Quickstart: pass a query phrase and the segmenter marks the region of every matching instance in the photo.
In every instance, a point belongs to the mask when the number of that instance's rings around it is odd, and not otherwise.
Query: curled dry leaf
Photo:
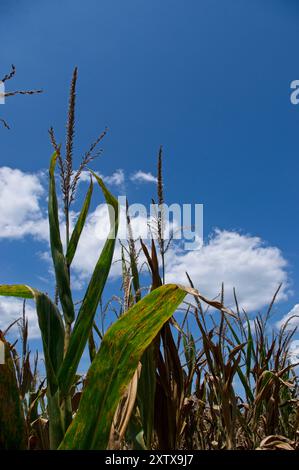
[[[212,307],[222,311],[223,312],[236,319],[237,319],[237,317],[235,313],[231,310],[227,308],[220,302],[212,300],[210,300],[205,297],[196,289],[191,287],[187,287],[182,285],[178,285],[180,288],[189,294],[200,299],[201,300]]]
[[[265,438],[261,441],[260,446],[255,450],[286,450],[290,451],[295,450],[294,443],[294,442],[283,436],[279,435],[270,435]]]

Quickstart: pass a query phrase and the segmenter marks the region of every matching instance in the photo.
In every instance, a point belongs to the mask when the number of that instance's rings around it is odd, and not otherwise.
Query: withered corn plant
[[[291,363],[289,349],[295,330],[289,331],[286,324],[277,332],[273,330],[271,336],[268,326],[271,311],[280,287],[275,294],[265,315],[258,315],[251,321],[245,311],[240,311],[235,291],[235,311],[224,308],[224,285],[221,290],[220,302],[200,298],[188,274],[187,278],[191,289],[189,293],[194,293],[194,303],[186,300],[182,320],[171,317],[145,351],[130,385],[123,394],[123,399],[114,418],[113,432],[110,436],[110,448],[126,449],[130,448],[159,449],[213,450],[222,449],[281,449],[290,450],[298,448],[299,426],[299,413],[298,380],[296,374],[296,364]],[[164,201],[162,175],[162,153],[160,148],[158,160],[158,201],[156,227],[151,227],[157,238],[157,248],[153,239],[150,248],[140,239],[141,247],[151,275],[150,290],[154,292],[162,287],[166,268],[163,258],[168,246],[163,239],[163,212],[159,211]],[[129,236],[128,246],[122,248],[123,284],[123,294],[122,307],[123,313],[134,304],[139,305],[144,288],[140,285],[142,264],[138,242],[134,238],[129,215],[127,215],[128,232]],[[216,309],[212,315],[203,307],[204,302]],[[198,327],[188,327],[191,317]]]
[[[298,444],[298,387],[297,378],[294,370],[296,365],[290,362],[289,347],[294,331],[288,332],[283,328],[277,333],[273,333],[271,339],[266,329],[268,319],[257,316],[252,325],[245,313],[235,312],[235,317],[221,317],[219,323],[210,328],[204,328],[198,309],[195,307],[194,311],[200,335],[195,348],[193,342],[193,363],[196,370],[195,374],[196,384],[194,392],[188,401],[187,426],[183,438],[187,446],[194,445],[198,448],[207,449],[254,449],[259,447],[265,438],[276,435],[275,444],[288,442],[289,447],[296,448]],[[188,424],[193,428],[192,443],[188,434]]]

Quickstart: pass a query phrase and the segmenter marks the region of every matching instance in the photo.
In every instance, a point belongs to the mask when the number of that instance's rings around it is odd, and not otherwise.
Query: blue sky
[[[40,96],[10,98],[0,109],[1,115],[11,126],[11,130],[0,129],[2,184],[19,177],[20,188],[25,176],[32,175],[23,188],[36,198],[36,207],[25,208],[24,213],[43,226],[45,202],[46,170],[51,152],[47,131],[53,124],[59,141],[63,141],[70,78],[75,64],[79,69],[76,144],[77,162],[100,131],[107,125],[109,132],[103,143],[104,155],[93,165],[102,175],[111,176],[121,168],[125,181],[117,185],[112,179],[111,189],[115,194],[125,192],[131,202],[149,203],[156,190],[152,183],[130,181],[137,171],[155,174],[157,149],[163,143],[166,202],[204,203],[204,231],[207,247],[202,257],[168,262],[173,271],[168,280],[181,280],[181,272],[187,262],[200,290],[218,293],[218,281],[236,285],[246,306],[255,310],[263,307],[277,283],[284,280],[284,295],[276,310],[277,319],[291,310],[298,301],[299,284],[298,161],[299,107],[290,104],[290,82],[299,78],[299,60],[297,56],[299,5],[295,0],[150,0],[90,0],[84,3],[76,0],[29,1],[2,0],[0,6],[1,76],[8,72],[12,62],[18,67],[15,79],[7,84],[8,89],[44,88]],[[51,289],[51,278],[47,261],[43,260],[48,249],[45,239],[30,229],[21,236],[19,227],[13,227],[11,236],[0,235],[0,283],[25,282],[43,290]],[[77,276],[88,271],[88,266],[78,266]],[[219,230],[212,240],[207,239],[215,229]],[[23,229],[26,220],[20,219]]]

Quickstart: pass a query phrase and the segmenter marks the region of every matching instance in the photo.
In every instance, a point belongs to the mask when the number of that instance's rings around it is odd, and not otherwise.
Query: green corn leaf
[[[54,394],[58,386],[57,375],[63,359],[64,335],[64,328],[61,316],[59,311],[55,304],[44,294],[35,289],[25,285],[13,285],[9,286],[5,285],[0,285],[0,295],[5,296],[11,296],[23,298],[34,298],[36,303],[36,308],[39,326],[41,333],[45,358],[45,362],[47,374],[48,383],[51,393]]]
[[[138,268],[134,255],[130,252],[130,263],[133,279],[133,283],[135,294],[135,299],[137,303],[140,299],[141,298],[140,289],[139,275]]]
[[[238,365],[237,371],[239,378],[244,388],[247,397],[251,404],[254,400],[254,396],[251,390],[250,385],[247,378],[242,371],[241,367],[239,366]]]
[[[138,302],[141,298],[140,286],[138,266],[137,263],[136,248],[132,230],[131,221],[129,213],[129,209],[128,200],[126,200],[126,210],[127,226],[129,238],[128,242],[129,248],[130,263],[130,267],[132,274],[132,278],[135,294],[135,301]]]
[[[107,189],[102,180],[95,173],[91,172],[97,181],[102,190],[107,203],[113,210],[114,214],[109,211],[110,221],[110,231],[93,273],[82,303],[70,340],[69,346],[59,374],[59,378],[60,388],[62,395],[66,395],[72,385],[77,369],[80,360],[88,339],[93,324],[94,318],[110,269],[113,257],[116,236],[118,228],[119,211],[118,202]]]
[[[9,296],[22,298],[27,299],[32,299],[34,298],[34,294],[32,289],[25,285],[0,285],[0,295],[3,296]]]
[[[191,354],[191,362],[192,366],[194,366],[196,362],[196,350],[195,341],[193,336],[191,332],[190,334],[190,343],[189,347]]]
[[[86,219],[90,205],[91,198],[93,190],[93,183],[91,179],[90,185],[83,204],[81,211],[74,229],[71,236],[68,247],[66,255],[66,261],[68,266],[70,266],[74,257],[77,247]]]
[[[117,320],[109,329],[104,337],[99,350],[87,374],[86,386],[82,396],[77,414],[69,428],[59,449],[106,449],[108,443],[110,430],[115,411],[122,394],[131,380],[139,362],[144,352],[152,342],[163,326],[172,315],[183,300],[187,292],[180,287],[172,284],[157,288],[141,300]]]
[[[56,450],[62,441],[64,434],[64,430],[63,430],[60,404],[59,395],[59,390],[57,390],[55,394],[48,394],[47,401],[48,412],[50,417],[49,422],[49,430],[50,450]]]
[[[227,317],[226,319],[227,325],[228,325],[231,332],[235,340],[239,345],[242,344],[241,340],[236,333],[229,320],[228,319]]]
[[[194,366],[196,358],[196,349],[195,342],[193,336],[189,330],[188,325],[187,328],[187,336],[183,335],[183,340],[184,352],[188,369],[189,371],[190,372]]]
[[[62,308],[65,320],[68,323],[73,323],[75,316],[74,307],[71,293],[69,275],[61,241],[58,214],[58,208],[55,183],[55,170],[57,155],[56,151],[51,158],[49,173],[49,193],[48,210],[50,233],[50,240],[52,257],[55,271],[57,287]]]
[[[45,356],[45,362],[47,373],[48,381],[52,396],[56,391],[58,383],[57,380],[58,372],[63,360],[64,342],[64,328],[62,319],[59,311],[55,304],[44,294],[36,291],[35,299],[39,325],[42,336],[43,348]]]

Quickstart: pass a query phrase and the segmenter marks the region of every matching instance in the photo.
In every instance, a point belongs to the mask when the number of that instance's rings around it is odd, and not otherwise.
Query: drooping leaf
[[[26,299],[33,299],[34,295],[33,290],[31,290],[28,286],[24,285],[0,285],[0,295],[3,296],[10,296],[22,298]]]
[[[186,295],[185,291],[176,285],[165,285],[153,291],[135,305],[112,325],[104,336],[101,346],[87,374],[86,385],[80,403],[77,415],[69,428],[59,449],[105,449],[108,443],[110,430],[114,414],[119,400],[128,384],[132,378],[144,351],[151,343],[167,320],[171,317]]]
[[[61,316],[59,311],[55,304],[49,299],[49,297],[35,289],[25,285],[0,285],[0,295],[5,296],[11,296],[23,298],[34,298],[36,303],[36,308],[39,326],[41,333],[45,358],[45,363],[47,372],[48,384],[53,394],[57,387],[57,375],[63,359],[64,333],[64,328]]]

